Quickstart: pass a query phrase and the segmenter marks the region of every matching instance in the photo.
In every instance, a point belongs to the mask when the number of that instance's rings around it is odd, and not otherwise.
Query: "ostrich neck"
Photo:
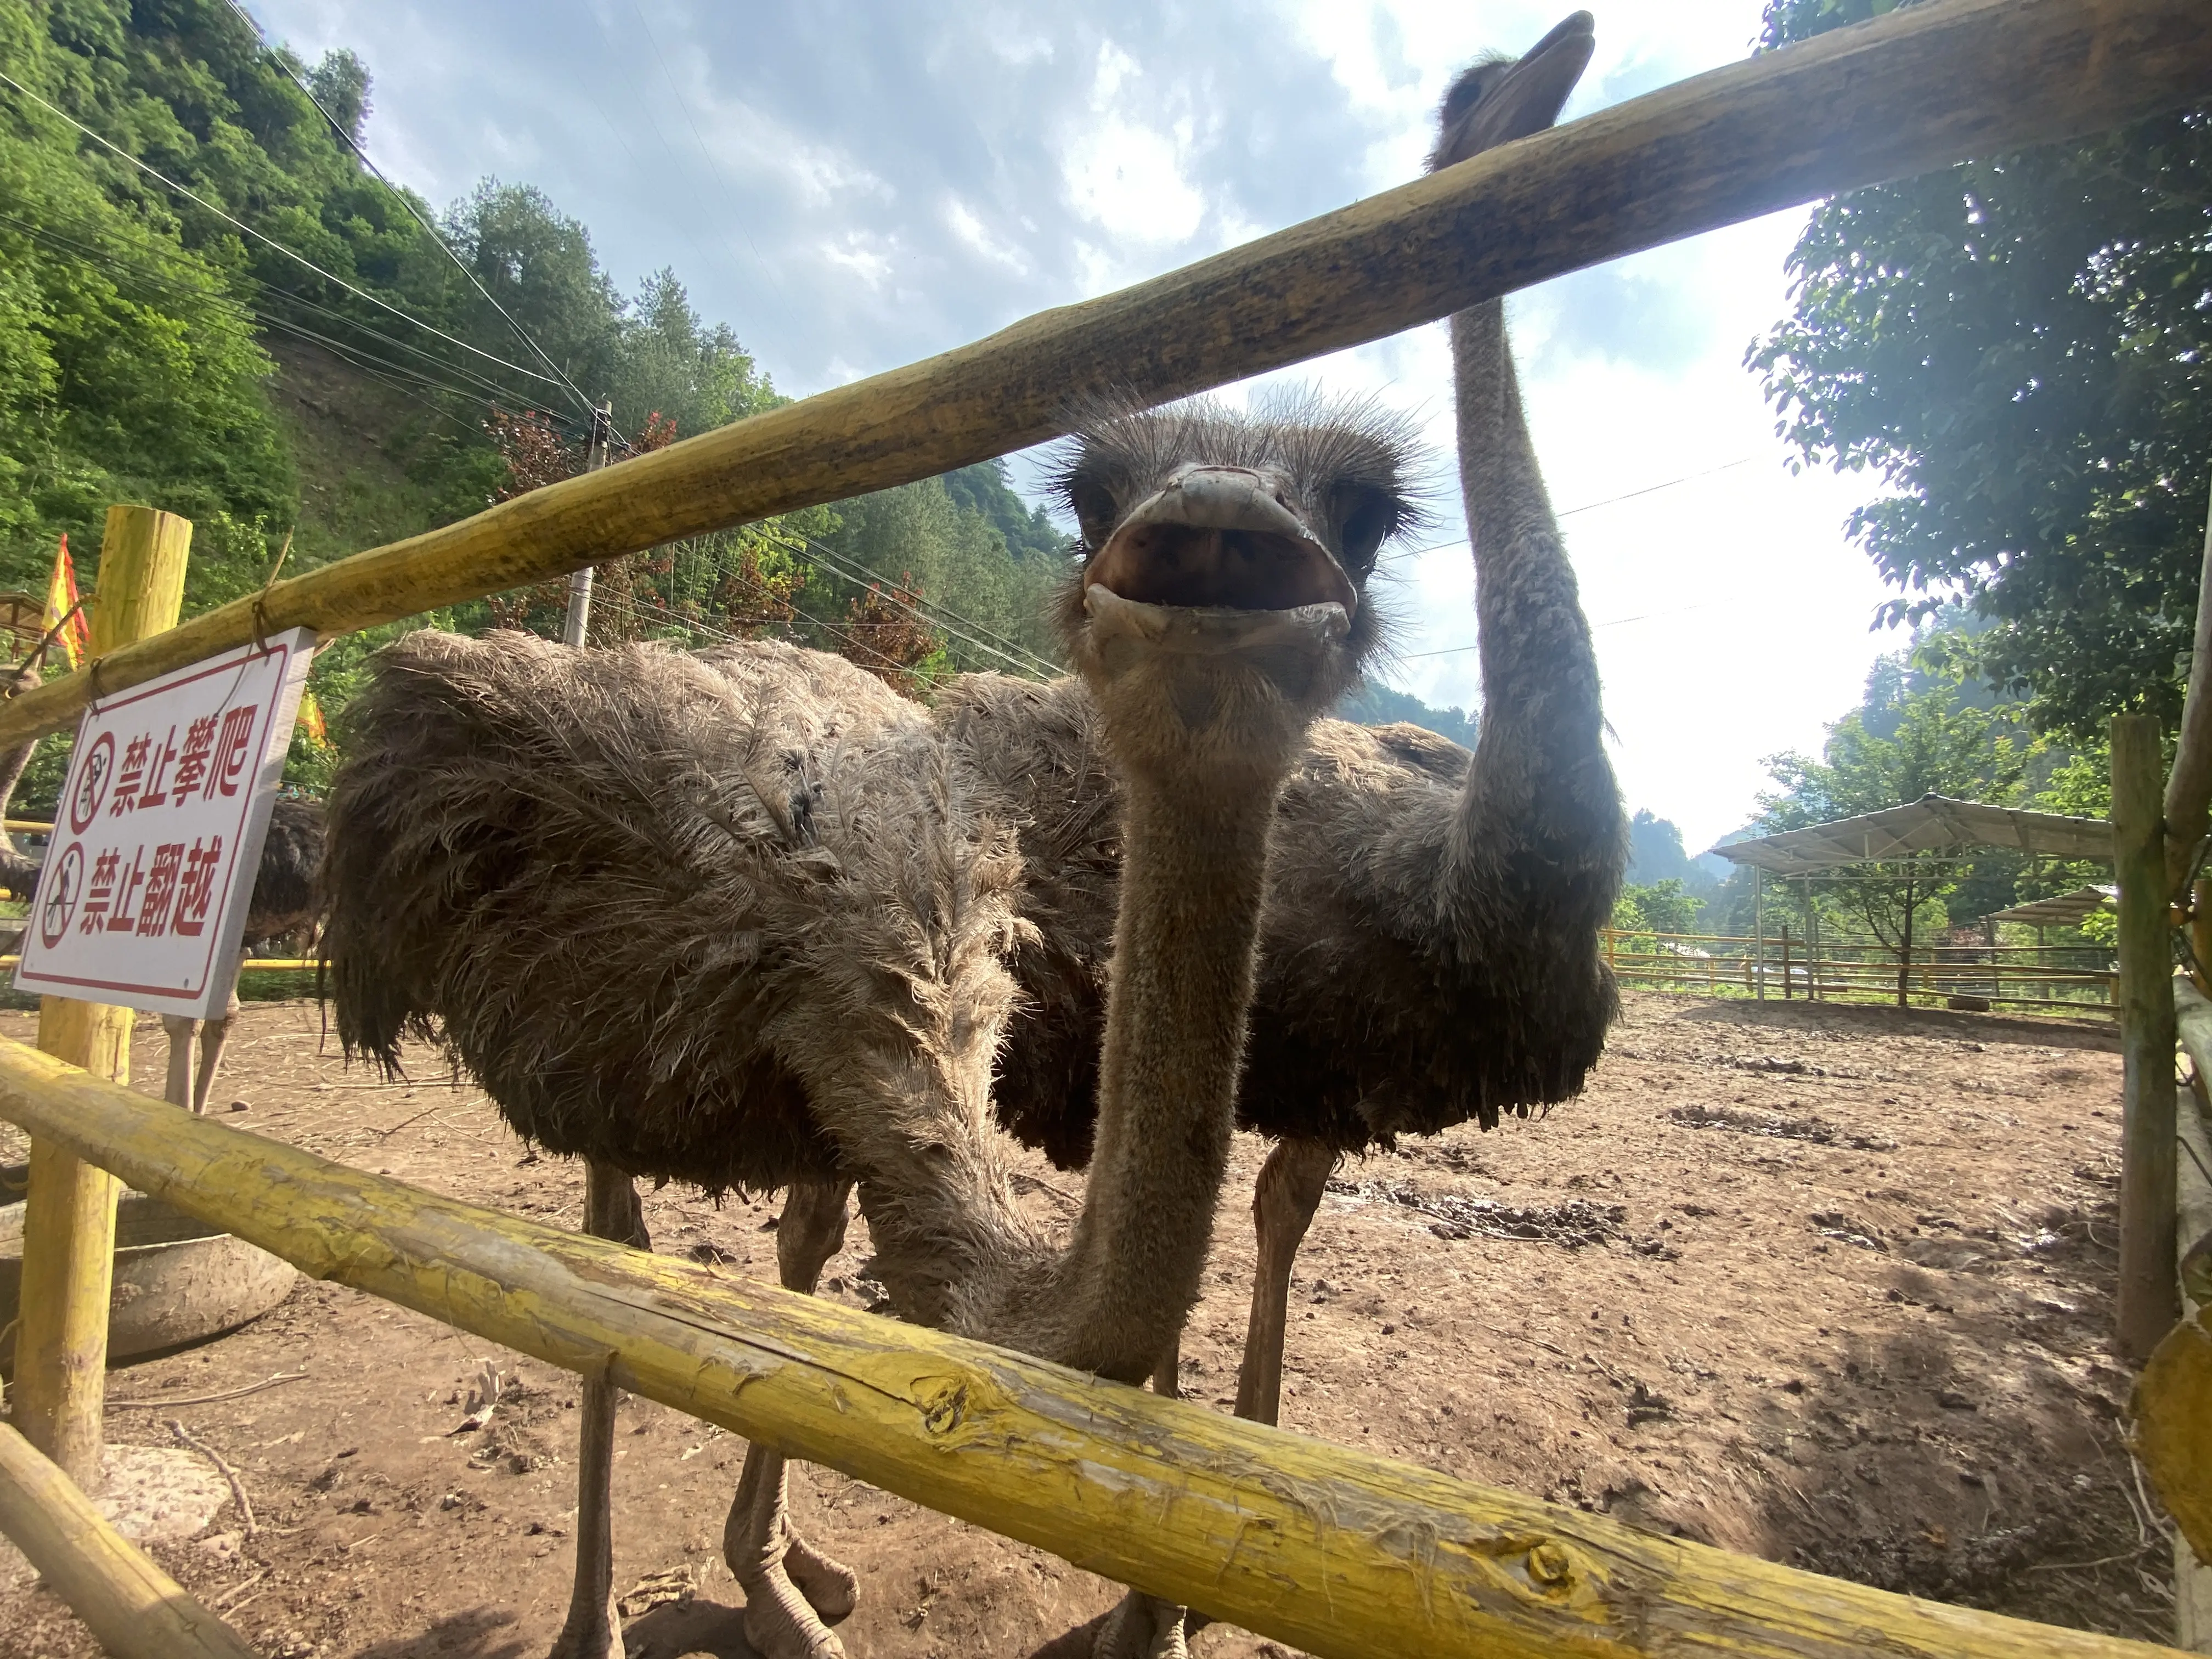
[[[1269,830],[1279,779],[1195,787],[1133,770],[1124,775],[1124,858],[1100,1081],[1100,1114],[1084,1208],[1067,1249],[1042,1272],[1023,1271],[969,1301],[969,1333],[1133,1383],[1148,1375],[1195,1302],[1229,1148],[1255,961]]]
[[[1447,848],[1444,876],[1446,905],[1465,898],[1470,883],[1491,885],[1502,865],[1528,855],[1540,867],[1595,866],[1610,857],[1620,834],[1617,793],[1603,750],[1599,681],[1589,627],[1530,439],[1504,326],[1502,302],[1492,301],[1452,318],[1462,476],[1474,562],[1483,700],[1476,751]]]

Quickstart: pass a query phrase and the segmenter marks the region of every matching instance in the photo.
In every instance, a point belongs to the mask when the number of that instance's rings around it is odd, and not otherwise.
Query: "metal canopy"
[[[2110,822],[1970,802],[1929,793],[1911,803],[1828,823],[1714,847],[1711,851],[1732,861],[1783,876],[1805,875],[1864,862],[1902,860],[1972,847],[2006,848],[2051,857],[2110,861],[2114,854]]]
[[[1991,914],[1987,921],[2019,923],[2040,927],[2073,926],[2114,901],[2118,891],[2115,885],[2101,884],[2083,887],[2072,891],[2025,903]]]

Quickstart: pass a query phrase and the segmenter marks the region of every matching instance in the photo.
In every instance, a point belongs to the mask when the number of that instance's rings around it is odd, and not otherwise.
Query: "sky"
[[[387,173],[442,205],[488,174],[537,185],[589,228],[602,263],[621,286],[672,265],[707,319],[729,322],[784,393],[805,395],[963,343],[1046,307],[1112,290],[1405,181],[1418,173],[1435,106],[1451,75],[1484,49],[1525,50],[1565,12],[1560,0],[1079,0],[966,5],[656,0],[246,0],[267,33],[312,61],[331,46],[356,51],[375,81],[365,146]],[[1534,436],[1593,624],[1625,798],[1679,823],[1692,853],[1747,819],[1770,753],[1820,747],[1825,725],[1856,705],[1873,658],[1902,641],[1869,630],[1885,590],[1843,524],[1873,487],[1863,478],[1793,471],[1744,352],[1788,307],[1787,254],[1805,217],[1800,209],[1554,280],[1508,302]],[[1744,57],[1759,27],[1759,0],[1640,0],[1597,10],[1597,54],[1563,116],[1565,120]],[[1478,703],[1470,559],[1454,490],[1425,545],[1389,562],[1387,599],[1402,620],[1386,680],[1437,705]],[[1443,329],[1437,325],[1268,378],[1373,394],[1421,422],[1448,482],[1452,403]]]

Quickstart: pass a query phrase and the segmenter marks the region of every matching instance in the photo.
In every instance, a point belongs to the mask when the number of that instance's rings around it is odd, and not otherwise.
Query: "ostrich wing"
[[[379,653],[371,685],[348,710],[347,759],[331,794],[325,939],[343,1043],[396,1072],[404,1037],[432,1041],[476,1076],[516,1130],[551,1150],[714,1190],[832,1178],[853,1161],[823,1123],[814,1074],[870,1043],[926,1047],[953,981],[990,964],[1012,934],[1008,893],[1019,868],[971,809],[963,774],[921,709],[840,659],[763,641],[693,658],[656,645],[580,653],[517,633],[471,639],[424,631]]]

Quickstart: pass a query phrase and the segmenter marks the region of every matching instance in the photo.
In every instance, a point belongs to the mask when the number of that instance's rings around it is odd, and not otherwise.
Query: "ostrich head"
[[[1439,116],[1439,138],[1427,161],[1433,172],[1552,126],[1594,51],[1594,21],[1589,12],[1573,12],[1518,59],[1495,57],[1483,59],[1462,74],[1447,92]]]
[[[1265,766],[1284,737],[1331,704],[1382,645],[1382,627],[1366,590],[1384,544],[1425,521],[1414,479],[1420,453],[1407,424],[1370,404],[1304,397],[1244,416],[1204,399],[1143,411],[1102,411],[1087,420],[1063,458],[1056,489],[1080,526],[1083,564],[1064,594],[1059,620],[1075,665],[1102,699],[1135,696],[1152,705],[1108,726],[1150,732],[1170,750],[1197,738],[1224,765],[1243,750]],[[1126,764],[1140,761],[1125,736],[1111,739]]]

